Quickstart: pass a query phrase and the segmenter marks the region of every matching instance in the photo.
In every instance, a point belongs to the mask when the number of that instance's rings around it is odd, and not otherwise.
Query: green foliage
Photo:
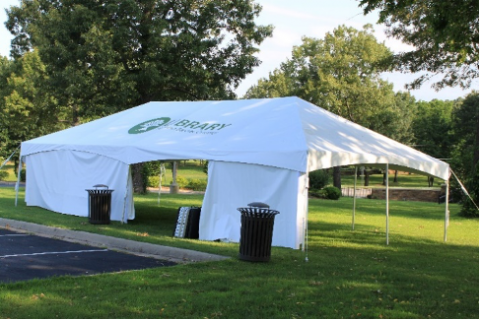
[[[340,26],[331,33],[327,33],[323,39],[304,37],[301,45],[293,48],[292,53],[292,58],[281,64],[281,67],[270,74],[268,79],[262,79],[245,93],[247,98],[268,98],[286,96],[297,96],[314,104],[352,121],[397,140],[408,143],[412,140],[411,125],[413,115],[414,99],[408,93],[394,95],[393,85],[380,79],[380,72],[388,70],[379,68],[379,62],[391,55],[390,50],[383,44],[378,42],[373,34],[373,28],[368,24],[361,31],[350,27]]]
[[[195,191],[205,191],[207,186],[207,180],[205,179],[199,179],[195,178],[193,179],[188,179],[188,183],[187,188],[189,188]]]
[[[323,198],[331,200],[338,200],[341,196],[342,194],[340,189],[336,187],[332,186],[328,186],[330,187],[326,187],[321,190],[320,191],[320,196]]]
[[[453,101],[431,100],[433,101],[427,102],[423,101],[417,102],[417,110],[413,121],[412,128],[415,137],[414,142],[415,148],[436,158],[449,158],[452,147],[452,111],[455,105]]]
[[[0,136],[6,136],[6,140],[0,139],[0,146],[4,155],[11,153],[18,147],[21,142],[27,140],[65,128],[65,124],[63,123],[64,115],[55,100],[51,98],[48,92],[49,88],[46,85],[48,78],[45,66],[41,60],[37,51],[29,52],[13,61],[2,61],[0,68],[0,84],[2,84],[0,91]]]
[[[20,172],[20,181],[22,182],[26,182],[26,169],[22,169]]]
[[[475,172],[479,173],[477,168],[479,159],[479,96],[478,91],[470,93],[459,106],[458,108],[454,109],[452,117],[452,124],[454,135],[452,138],[457,147],[457,151],[453,165],[457,173],[465,180]]]
[[[147,182],[147,186],[149,187],[158,188],[159,186],[160,180],[159,176],[149,176]]]
[[[319,190],[325,187],[329,183],[329,179],[330,175],[328,174],[327,170],[317,170],[309,173],[309,188],[312,190]]]
[[[20,181],[22,182],[26,182],[26,169],[21,169],[20,172]],[[14,173],[15,171],[15,175],[18,179],[18,173],[15,169]]]
[[[176,179],[178,187],[181,188],[185,188],[187,187],[189,183],[188,179],[183,176],[179,175],[177,175]],[[170,180],[170,184],[174,181]]]
[[[479,218],[479,212],[478,208],[479,202],[479,168],[477,162],[476,170],[472,171],[472,176],[467,178],[465,182],[465,186],[467,189],[471,198],[472,198],[474,202],[473,204],[471,199],[464,195],[463,196],[462,208],[459,215],[470,218]]]
[[[9,173],[5,170],[0,170],[0,181],[4,181],[9,177]]]
[[[417,88],[438,74],[443,73],[443,79],[434,84],[437,89],[447,86],[454,86],[458,85],[468,89],[473,79],[478,78],[479,72],[479,4],[478,0],[453,0],[447,1],[427,0],[405,1],[360,0],[360,4],[364,9],[364,14],[379,10],[379,23],[384,23],[387,27],[387,35],[412,46],[415,50],[396,54],[392,60],[386,60],[387,64],[393,64],[398,70],[403,72],[407,71],[412,72],[427,71],[431,74],[423,74],[408,86],[411,88]]]
[[[210,162],[206,161],[205,162],[203,166],[203,171],[208,177],[208,163]]]
[[[18,58],[35,47],[47,67],[48,78],[47,82],[59,104],[65,106],[70,110],[74,124],[154,100],[160,101],[225,99],[234,97],[233,88],[261,62],[254,55],[258,50],[257,45],[272,34],[272,26],[259,26],[254,22],[261,10],[260,6],[248,0],[235,1],[213,0],[176,1],[168,2],[159,0],[147,1],[90,1],[22,0],[19,6],[14,6],[7,10],[8,18],[6,26],[13,35],[12,46],[12,55]],[[164,17],[171,8],[174,13],[171,19]]]

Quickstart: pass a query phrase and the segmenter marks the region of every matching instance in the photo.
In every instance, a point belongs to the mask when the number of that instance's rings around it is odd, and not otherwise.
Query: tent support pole
[[[386,167],[386,179],[385,183],[386,187],[386,195],[385,193],[386,201],[386,245],[389,245],[389,173],[388,175],[389,167],[387,162]]]
[[[123,208],[121,224],[125,223],[126,204],[127,200],[128,192],[128,183],[129,177],[131,173],[131,166],[129,165],[127,172],[126,182],[126,186],[124,199]]]
[[[445,197],[445,213],[444,232],[444,242],[447,242],[447,231],[449,223],[449,181],[447,178],[446,182]]]
[[[355,220],[356,202],[356,197],[357,179],[357,171],[358,167],[356,166],[355,165],[354,182],[353,200],[353,204],[352,221],[352,231],[354,230],[355,224]]]
[[[15,207],[17,207],[18,201],[18,197],[20,182],[21,176],[22,162],[22,158],[23,157],[19,156],[19,161],[18,170],[17,181],[15,187],[16,194],[15,197]]]

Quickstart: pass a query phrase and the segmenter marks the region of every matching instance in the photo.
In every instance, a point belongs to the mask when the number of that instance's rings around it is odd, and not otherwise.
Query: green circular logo
[[[161,117],[163,118],[158,118],[149,120],[141,123],[131,128],[128,132],[130,134],[135,134],[144,133],[157,128],[166,124],[170,121],[171,121],[171,118],[167,117]]]

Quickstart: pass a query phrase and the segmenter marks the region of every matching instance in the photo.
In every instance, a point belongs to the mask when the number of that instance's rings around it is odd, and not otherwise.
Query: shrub
[[[188,181],[185,177],[177,175],[177,184],[179,187],[180,188],[186,188],[188,185]],[[172,182],[172,181],[171,179],[169,182],[169,186]]]
[[[157,176],[149,176],[148,179],[147,186],[150,187],[158,188],[159,184],[159,177]],[[162,184],[166,182],[163,179]]]
[[[342,194],[340,189],[336,187],[332,186],[330,186],[322,189],[320,192],[322,196],[323,197],[327,199],[336,200],[338,200],[341,196]]]
[[[20,181],[22,182],[26,182],[26,169],[22,169],[20,172]]]
[[[310,186],[309,187],[310,189],[319,190],[325,187],[329,182],[329,176],[326,170],[316,170],[318,171],[313,171],[309,173],[309,182]]]
[[[189,179],[189,182],[187,187],[190,188],[195,191],[205,191],[207,186],[207,180],[205,179],[201,179],[195,178],[193,179]]]
[[[0,181],[4,180],[9,177],[9,173],[7,171],[1,170],[0,171]]]

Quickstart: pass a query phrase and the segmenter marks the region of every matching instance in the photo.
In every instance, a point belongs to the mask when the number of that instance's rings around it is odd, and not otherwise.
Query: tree
[[[455,104],[454,101],[449,101],[433,100],[429,102],[421,101],[417,103],[417,110],[412,127],[415,138],[414,143],[415,148],[433,157],[444,159],[450,157],[453,144],[452,139],[452,112]]]
[[[4,97],[6,96],[9,91],[7,88],[8,78],[11,73],[12,61],[6,57],[0,56],[0,157],[8,157],[9,148],[7,151],[10,139],[9,141],[7,126],[7,115],[4,109],[5,109]]]
[[[475,0],[452,0],[448,1],[426,0],[358,0],[366,15],[375,10],[380,10],[378,23],[384,23],[388,28],[386,32],[388,36],[398,39],[414,47],[412,51],[395,54],[391,60],[384,60],[388,65],[393,64],[397,70],[404,72],[427,72],[408,85],[409,88],[418,88],[436,75],[443,74],[443,78],[432,86],[438,90],[446,86],[460,86],[466,89],[470,86],[472,79],[478,78],[479,72],[479,2]]]
[[[230,98],[234,97],[233,88],[261,62],[254,55],[258,50],[255,46],[271,35],[272,27],[255,25],[254,20],[262,8],[248,0],[235,1],[215,0],[187,0],[170,2],[157,0],[142,1],[136,0],[117,1],[63,0],[23,0],[20,7],[12,7],[8,12],[7,27],[15,37],[12,41],[12,56],[20,56],[34,47],[38,49],[43,62],[47,67],[51,88],[59,102],[72,108],[75,123],[89,117],[100,116],[153,100],[190,100]]]
[[[246,97],[253,98],[276,97],[294,95],[302,98],[345,118],[390,137],[408,143],[412,138],[410,131],[410,125],[413,114],[411,110],[413,98],[408,94],[394,94],[393,85],[380,78],[380,73],[386,70],[378,68],[378,62],[386,59],[392,54],[385,45],[378,42],[373,34],[373,28],[367,24],[361,31],[341,25],[331,33],[327,33],[322,40],[304,37],[302,45],[293,48],[292,58],[281,64],[280,68],[271,73],[268,79],[262,79],[247,91]],[[334,169],[334,185],[340,189],[339,169]]]
[[[456,148],[454,160],[452,165],[465,183],[466,187],[478,207],[479,200],[479,110],[479,97],[478,90],[468,95],[463,101],[458,108],[453,111],[452,120],[453,131],[455,135],[453,140],[456,141]],[[465,199],[460,214],[471,217],[478,217],[479,213],[477,208],[473,205],[470,199]]]
[[[458,147],[462,150],[462,154],[465,155],[461,171],[462,175],[464,175],[472,171],[479,161],[479,94],[477,90],[468,95],[457,108],[453,110],[452,119],[452,123],[454,130],[455,136],[453,140],[456,141]]]
[[[153,0],[108,0],[102,1],[80,0],[22,0],[20,7],[12,7],[8,12],[7,27],[14,36],[12,43],[12,56],[18,57],[35,48],[45,64],[48,77],[48,86],[59,105],[69,107],[73,125],[154,100],[164,101],[232,99],[235,95],[233,90],[260,62],[254,55],[258,50],[257,46],[272,33],[272,26],[256,26],[254,19],[261,12],[261,7],[249,0],[183,0],[175,1]],[[134,171],[134,186],[144,185],[141,175],[142,169],[140,163]]]
[[[7,137],[2,144],[2,148],[6,153],[10,153],[18,147],[22,141],[31,139],[46,134],[65,128],[62,117],[65,116],[57,106],[56,101],[47,93],[43,84],[47,82],[47,76],[45,72],[45,67],[41,61],[36,51],[31,51],[14,61],[10,61],[5,58],[2,69],[0,79],[2,83],[2,89],[0,92],[0,109],[2,113],[0,124]]]

